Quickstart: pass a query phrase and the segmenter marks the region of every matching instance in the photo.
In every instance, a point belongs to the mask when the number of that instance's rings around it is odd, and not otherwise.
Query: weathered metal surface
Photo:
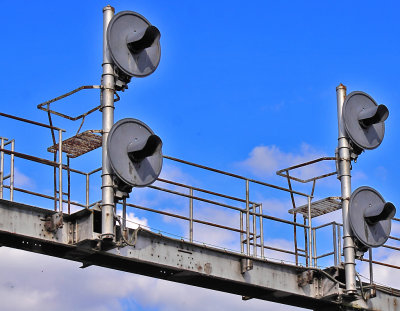
[[[329,197],[311,203],[311,216],[312,218],[326,214],[337,210],[341,208],[341,202],[335,197]],[[308,217],[308,204],[306,204],[301,206],[294,209],[289,209],[289,213],[293,214],[294,213],[301,214],[305,217]]]
[[[386,310],[391,311],[400,310],[397,300],[400,293],[390,288],[378,287],[376,297],[366,301],[355,295],[351,301],[342,290],[343,272],[337,268],[322,270],[272,262],[255,258],[249,258],[252,262],[252,269],[244,271],[242,261],[249,257],[238,254],[170,238],[144,230],[138,230],[136,246],[129,246],[101,243],[100,236],[101,228],[95,228],[95,217],[99,216],[99,223],[101,223],[101,215],[96,215],[96,211],[84,210],[71,215],[64,215],[64,226],[55,232],[48,232],[44,227],[45,217],[56,214],[52,211],[0,199],[0,245],[26,250],[81,262],[86,266],[97,265],[196,286],[232,293],[251,298],[255,298],[317,310],[341,310],[353,307],[360,310]],[[129,235],[135,234],[130,230]]]
[[[70,244],[79,242],[84,240],[97,238],[99,234],[95,232],[93,227],[94,219],[94,211],[86,210],[82,210],[72,215],[63,214],[61,218],[58,212],[9,201],[5,200],[0,200],[0,231],[12,234],[16,234],[43,240],[46,241],[56,241],[63,244]],[[74,236],[74,231],[77,234]]]
[[[338,132],[338,145],[337,150],[338,158],[336,162],[337,166],[338,175],[341,185],[342,213],[343,225],[343,246],[344,262],[346,274],[346,289],[348,293],[355,293],[356,291],[355,251],[355,246],[353,236],[350,225],[348,216],[349,212],[349,199],[351,195],[351,153],[349,140],[346,134],[343,116],[343,105],[346,98],[346,87],[341,84],[336,88],[337,98]]]
[[[75,158],[98,148],[102,146],[102,135],[96,134],[91,131],[85,131],[67,139],[62,143],[62,151],[66,153],[70,158]],[[58,151],[58,144],[55,144],[47,149],[48,152],[54,153]]]
[[[36,107],[39,109],[47,112],[67,119],[73,121],[84,118],[88,115],[95,111],[96,111],[102,106],[98,106],[93,108],[87,112],[75,117],[70,116],[50,109],[50,104],[54,102],[62,99],[78,92],[82,90],[89,89],[101,89],[101,86],[95,85],[85,85],[87,86],[82,86],[67,93],[47,101],[40,104]],[[50,121],[51,123],[51,118]]]
[[[47,231],[52,232],[56,232],[58,229],[63,227],[63,219],[62,214],[58,213],[55,213],[55,214],[47,216],[45,220],[44,226]]]

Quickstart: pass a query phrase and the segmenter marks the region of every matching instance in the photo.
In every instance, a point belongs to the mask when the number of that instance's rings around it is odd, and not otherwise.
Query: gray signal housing
[[[160,61],[161,54],[160,41],[160,32],[155,26],[151,25],[149,21],[141,15],[135,12],[129,11],[122,11],[112,17],[107,29],[107,42],[111,57],[113,61],[123,75],[122,80],[129,82],[131,76],[140,77],[144,77],[149,75],[155,71]]]
[[[385,201],[379,192],[372,188],[364,186],[356,189],[351,195],[349,203],[349,218],[351,227],[354,234],[363,245],[367,247],[378,247],[383,245],[389,237],[391,229],[391,221],[396,212],[395,206],[391,203]]]
[[[153,183],[158,177],[161,171],[163,162],[162,147],[162,141],[144,122],[131,118],[127,118],[121,120],[114,124],[109,133],[107,141],[107,150],[110,163],[114,173],[122,183],[130,187],[144,187]],[[121,191],[126,191],[126,187],[122,187]]]
[[[353,144],[356,153],[359,154],[365,149],[376,149],[381,143],[385,133],[385,127],[384,122],[390,113],[385,105],[378,105],[371,96],[363,92],[356,91],[350,93],[346,98],[343,107],[343,115],[345,128],[347,133]]]

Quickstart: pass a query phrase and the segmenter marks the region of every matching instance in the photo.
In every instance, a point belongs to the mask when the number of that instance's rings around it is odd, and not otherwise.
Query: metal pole
[[[67,191],[68,199],[67,197],[68,205],[68,214],[70,214],[71,210],[70,211],[71,203],[71,188],[70,183],[71,185],[70,162],[70,158],[67,154]]]
[[[193,242],[193,188],[190,188],[190,197],[189,214],[190,221],[189,236],[190,242]]]
[[[313,262],[312,255],[312,249],[313,251],[312,244],[312,228],[311,211],[311,198],[312,197],[308,196],[308,227],[309,243],[308,247],[309,251],[309,262],[311,267]]]
[[[126,222],[127,218],[126,203],[126,197],[123,197],[123,202],[122,219],[122,224],[123,230],[126,230]]]
[[[244,252],[244,246],[243,241],[244,243],[243,234],[243,219],[244,221],[243,213],[244,212],[240,211],[240,242],[241,254],[245,253]]]
[[[260,227],[260,237],[261,253],[261,257],[263,260],[264,256],[264,239],[263,222],[263,217],[259,217]],[[259,212],[261,216],[263,213],[262,206],[262,202],[259,206]]]
[[[350,172],[351,168],[350,145],[345,131],[342,110],[346,95],[346,87],[341,84],[336,88],[337,98],[338,128],[338,177],[341,183],[342,216],[343,220],[343,245],[345,268],[346,290],[348,294],[356,294],[355,254],[354,242],[348,216],[349,201],[351,194],[351,174]]]
[[[254,213],[252,216],[253,220],[253,256],[256,257],[257,255],[257,237],[256,214],[255,216],[256,210],[256,206],[254,203],[252,206],[252,209]]]
[[[53,186],[54,200],[54,211],[57,211],[57,168],[58,167],[54,166],[53,171],[53,182],[54,188]],[[58,151],[57,150],[54,152],[53,161],[56,162],[57,160],[57,155]]]
[[[372,255],[372,248],[369,248],[369,267],[370,281],[371,286],[373,283],[373,270]]]
[[[88,210],[89,206],[89,174],[86,174],[86,207]]]
[[[317,255],[316,238],[316,229],[314,229],[312,230],[313,234],[313,255],[314,259],[313,264],[314,267],[317,267]]]
[[[304,233],[304,237],[305,253],[305,259],[306,267],[310,266],[309,265],[309,261],[308,263],[309,256],[307,256],[308,252],[308,247],[307,230],[306,225],[307,223],[307,219],[304,215],[303,217],[303,223],[305,226],[303,229]]]
[[[58,142],[59,150],[58,149],[59,157],[59,200],[59,213],[62,214],[63,212],[63,197],[62,178],[63,169],[62,160],[62,130],[59,130],[59,144]]]
[[[246,180],[246,234],[247,252],[247,256],[250,256],[250,228],[249,221],[250,223],[249,206],[249,180]]]
[[[334,255],[334,266],[336,266],[338,265],[337,256],[337,246],[336,235],[337,237],[336,228],[336,223],[333,223],[332,226],[333,241]]]
[[[295,258],[295,262],[297,266],[298,264],[298,252],[297,233],[297,226],[295,225],[293,226],[294,234],[294,240]],[[287,171],[286,169],[286,173],[288,185],[289,190],[293,190],[291,185],[291,181],[289,173],[288,169]],[[294,196],[293,192],[290,192],[291,199],[293,208],[293,210],[296,210],[296,205]],[[293,222],[296,223],[297,223],[297,214],[295,211],[293,214]]]
[[[0,199],[3,199],[3,188],[4,170],[4,152],[1,152],[0,155]],[[1,149],[4,149],[4,144],[5,140],[8,140],[5,138],[1,137]]]
[[[338,238],[337,236],[338,248],[338,260],[339,266],[342,262],[342,253],[341,236],[341,227],[338,223],[337,225],[337,230]]]
[[[13,201],[14,195],[14,153],[12,153],[11,155],[11,159],[10,176],[10,201]],[[14,152],[15,146],[15,142],[14,138],[11,142],[11,151]]]
[[[293,222],[296,224],[293,226],[294,232],[294,240],[295,258],[295,264],[298,265],[298,251],[297,234],[297,225],[296,227],[297,219],[297,214],[294,210],[293,217]],[[293,195],[292,192],[291,194]]]
[[[102,124],[102,206],[102,238],[109,240],[114,238],[114,193],[113,188],[112,173],[107,153],[107,140],[109,132],[114,122],[114,92],[115,86],[113,65],[109,53],[107,42],[107,27],[114,14],[114,8],[108,5],[103,8],[103,67],[101,96]]]

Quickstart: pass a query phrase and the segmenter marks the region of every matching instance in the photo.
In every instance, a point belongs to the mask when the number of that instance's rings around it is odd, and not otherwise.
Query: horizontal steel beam
[[[312,269],[248,257],[239,254],[171,238],[142,229],[128,231],[128,237],[132,242],[132,246],[102,242],[100,238],[101,228],[101,216],[98,211],[83,210],[71,215],[62,215],[63,227],[50,232],[49,222],[57,220],[59,215],[53,211],[4,200],[0,200],[0,245],[16,248],[62,258],[82,262],[83,266],[96,265],[167,280],[240,295],[249,298],[256,298],[316,310],[340,310],[353,307],[362,310],[396,310],[399,293],[392,290],[392,294],[378,288],[376,297],[365,302],[361,297],[348,297],[344,295],[340,280],[342,272],[336,266],[326,270]],[[243,269],[249,265],[251,270]],[[117,233],[117,239],[122,236]]]

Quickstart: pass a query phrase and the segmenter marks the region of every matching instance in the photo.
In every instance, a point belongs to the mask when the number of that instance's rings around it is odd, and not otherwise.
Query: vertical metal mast
[[[102,137],[102,214],[102,239],[112,239],[114,236],[114,194],[110,163],[107,154],[107,140],[109,132],[114,122],[114,93],[115,87],[113,63],[110,56],[107,41],[107,31],[108,25],[114,14],[114,8],[109,5],[103,8],[103,65],[101,98],[102,116],[102,128],[103,132]]]
[[[343,226],[343,247],[345,262],[345,268],[346,290],[348,294],[355,294],[356,292],[355,257],[355,251],[354,242],[348,216],[349,201],[351,194],[351,160],[349,140],[345,131],[342,112],[343,106],[346,96],[346,87],[341,84],[336,88],[337,98],[338,128],[338,177],[341,183],[342,210]]]

